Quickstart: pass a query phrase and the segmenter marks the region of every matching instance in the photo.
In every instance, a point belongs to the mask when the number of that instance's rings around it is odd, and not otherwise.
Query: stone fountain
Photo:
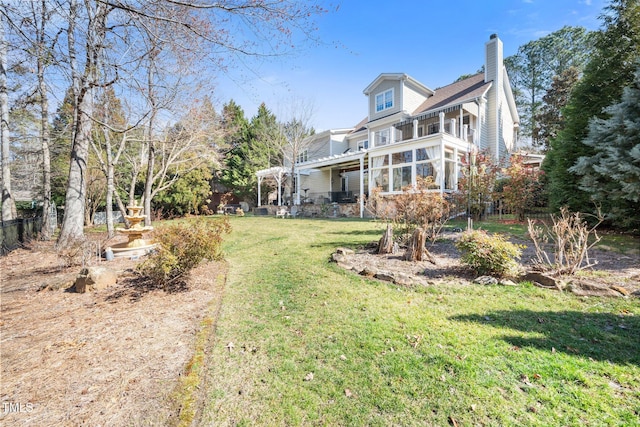
[[[155,245],[152,241],[143,239],[143,234],[152,230],[153,226],[144,226],[141,224],[147,216],[139,214],[143,208],[134,201],[133,205],[127,207],[129,214],[124,216],[131,226],[127,229],[119,228],[115,230],[120,233],[128,236],[128,242],[116,244],[110,248],[114,257],[132,257],[144,255],[150,251]],[[106,249],[108,253],[109,248]]]

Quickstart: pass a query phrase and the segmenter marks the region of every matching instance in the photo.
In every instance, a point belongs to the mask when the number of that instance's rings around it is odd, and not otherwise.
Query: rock
[[[106,267],[98,267],[94,266],[94,267],[83,268],[74,283],[73,290],[78,293],[84,293],[88,291],[97,291],[115,285],[117,281],[117,275],[115,271]]]
[[[337,265],[342,268],[346,270],[352,270],[354,269],[354,265],[352,263],[348,262],[337,262]]]
[[[370,277],[374,277],[376,273],[376,271],[367,266],[365,266],[360,272],[359,274],[363,276]]]
[[[560,290],[564,289],[565,283],[561,280],[547,275],[539,272],[528,272],[520,278],[523,281],[528,281],[532,282],[537,286],[545,288],[551,288],[555,289]]]
[[[352,250],[347,248],[340,247],[336,249],[336,253],[338,254],[347,255],[352,255],[356,253]]]
[[[381,280],[391,282],[395,282],[395,278],[393,274],[391,273],[386,272],[382,271],[378,271],[373,277],[379,280]]]
[[[498,279],[495,278],[490,276],[481,276],[474,279],[473,283],[483,285],[494,285],[498,284]]]
[[[344,263],[348,261],[348,257],[341,253],[337,252],[336,252],[332,254],[332,261],[338,263]]]
[[[394,283],[398,285],[405,286],[410,286],[415,284],[415,281],[409,275],[402,273],[396,273],[394,279]]]
[[[624,296],[628,296],[631,295],[631,292],[622,286],[615,285],[610,288],[618,292]]]
[[[515,282],[509,279],[502,279],[499,281],[499,285],[506,286],[518,286]]]
[[[581,296],[601,296],[620,297],[621,293],[618,292],[605,285],[600,284],[596,282],[581,279],[579,280],[574,280],[569,284],[568,288],[573,294]]]

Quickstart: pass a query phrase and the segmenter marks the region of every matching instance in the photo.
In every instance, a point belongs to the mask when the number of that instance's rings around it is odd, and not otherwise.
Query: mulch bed
[[[216,279],[227,269],[224,263],[209,263],[196,268],[183,288],[171,292],[140,285],[133,273],[137,261],[122,259],[100,263],[119,272],[118,284],[104,290],[82,294],[66,291],[81,267],[64,267],[51,243],[34,242],[32,246],[16,250],[1,258],[2,274],[1,294],[2,316],[0,320],[1,339],[2,379],[0,421],[3,426],[21,425],[46,426],[87,425],[95,426],[164,425],[179,411],[170,394],[180,385],[178,381],[193,353],[195,337],[209,308],[221,300],[224,281]]]

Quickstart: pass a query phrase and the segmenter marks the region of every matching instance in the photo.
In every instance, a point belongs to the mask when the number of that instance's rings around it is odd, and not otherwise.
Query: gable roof
[[[403,80],[408,82],[412,84],[427,96],[433,94],[433,90],[424,85],[412,77],[405,73],[381,73],[374,81],[365,88],[363,92],[365,95],[369,95],[374,88],[379,85],[382,81],[387,80]]]
[[[411,115],[417,115],[431,110],[438,109],[468,101],[483,95],[490,87],[492,82],[484,82],[484,73],[480,73],[435,90],[435,94],[424,101]]]
[[[424,101],[411,115],[414,116],[430,111],[444,108],[472,100],[485,94],[491,86],[492,82],[484,82],[484,73],[479,73],[467,78],[442,87],[431,92],[434,94]],[[383,73],[367,88],[369,89],[381,81],[390,77],[399,79],[408,75],[401,73]],[[368,117],[364,117],[359,123],[355,125],[350,133],[352,134],[366,129],[366,125],[369,121]]]

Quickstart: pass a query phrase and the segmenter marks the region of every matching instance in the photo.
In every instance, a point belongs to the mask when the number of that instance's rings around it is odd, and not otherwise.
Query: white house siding
[[[327,196],[331,184],[330,179],[331,172],[328,170],[311,170],[308,176],[301,175],[300,190],[301,200],[304,196],[303,188],[309,188],[307,195],[316,194],[322,194],[323,196]]]
[[[359,195],[360,189],[360,171],[351,171],[344,174],[348,177],[348,187],[347,191],[353,192],[354,196]],[[341,191],[340,182],[337,181],[338,187],[334,187],[334,191]],[[366,193],[366,188],[365,191]]]
[[[342,154],[347,151],[350,147],[349,148],[349,143],[344,134],[340,135],[333,135],[331,141],[331,145],[332,149],[330,155],[337,155]]]
[[[514,119],[509,108],[505,92],[501,90],[501,104],[500,102],[501,122],[502,128],[501,133],[500,156],[500,160],[508,160],[509,153],[513,151],[514,145]]]
[[[403,86],[404,90],[403,97],[403,110],[409,112],[415,111],[425,100],[427,98],[422,94],[409,82],[405,82]]]
[[[503,60],[503,49],[502,42],[496,37],[490,39],[485,46],[485,81],[494,81],[487,95],[487,105],[486,112],[487,126],[486,139],[489,151],[494,158],[499,159],[501,153],[499,147],[500,144],[499,135],[501,117],[499,117],[504,99],[502,81],[504,69]],[[505,104],[504,108],[508,108]]]
[[[401,111],[401,100],[402,96],[400,88],[400,80],[383,80],[370,92],[369,99],[369,115],[370,121]],[[384,110],[380,112],[376,112],[376,106],[375,99],[376,95],[393,88],[394,97],[393,102],[394,103],[392,108]]]
[[[347,135],[345,139],[347,143],[350,150],[355,152],[358,151],[358,143],[369,139],[368,130],[363,130],[365,131],[361,131]]]
[[[324,157],[330,156],[331,146],[330,141],[331,135],[330,131],[325,131],[311,137],[310,141],[305,143],[304,145],[308,152],[308,160],[316,159]]]

